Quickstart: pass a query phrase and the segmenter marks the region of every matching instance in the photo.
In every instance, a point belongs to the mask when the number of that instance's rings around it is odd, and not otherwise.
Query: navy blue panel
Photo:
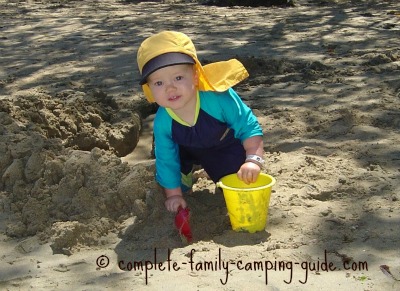
[[[191,127],[185,126],[173,120],[172,123],[172,139],[179,145],[181,164],[181,173],[188,174],[192,169],[193,164],[201,164],[212,180],[216,182],[225,175],[237,172],[245,160],[245,151],[240,140],[235,138],[233,130],[228,128],[226,124],[214,118],[204,111],[200,109],[199,115],[196,124]]]

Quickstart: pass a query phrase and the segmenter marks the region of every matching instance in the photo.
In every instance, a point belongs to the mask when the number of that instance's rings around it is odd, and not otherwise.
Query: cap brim
[[[166,53],[161,55],[160,55],[152,59],[145,64],[142,70],[142,77],[140,81],[140,85],[147,83],[147,77],[152,73],[159,69],[170,66],[174,65],[185,64],[195,64],[195,62],[192,57],[183,53]]]

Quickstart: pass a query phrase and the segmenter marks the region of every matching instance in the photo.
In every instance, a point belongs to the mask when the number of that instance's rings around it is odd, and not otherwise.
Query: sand
[[[297,1],[296,7],[214,7],[201,5],[195,1],[87,1],[0,1],[1,24],[0,91],[0,290],[256,290],[400,290],[400,146],[400,4],[396,1]],[[194,240],[190,245],[181,240],[173,223],[173,215],[164,209],[162,193],[154,180],[154,161],[151,154],[152,122],[155,107],[144,100],[138,83],[139,77],[135,61],[136,50],[141,41],[152,33],[165,29],[178,30],[189,34],[196,45],[201,62],[205,63],[237,57],[247,68],[251,76],[235,88],[246,103],[252,107],[265,131],[265,172],[275,177],[278,183],[273,187],[266,230],[252,234],[232,232],[222,192],[199,171],[193,194],[188,196]]]

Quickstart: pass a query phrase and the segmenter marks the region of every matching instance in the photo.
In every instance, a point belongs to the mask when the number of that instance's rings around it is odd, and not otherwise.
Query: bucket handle
[[[274,186],[276,182],[275,178],[271,176],[271,182],[267,185],[251,188],[238,188],[230,187],[225,185],[220,181],[219,180],[216,184],[216,186],[220,188],[225,189],[236,191],[238,190],[243,191],[255,191],[264,189]]]

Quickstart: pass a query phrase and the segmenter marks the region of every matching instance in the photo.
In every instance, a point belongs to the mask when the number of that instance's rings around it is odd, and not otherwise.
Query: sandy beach
[[[217,7],[202,5],[195,1],[0,1],[0,178],[0,290],[375,290],[400,290],[400,5],[397,0],[375,1],[297,1],[295,7]],[[235,88],[245,102],[252,108],[264,130],[265,172],[275,177],[277,182],[273,187],[265,231],[250,234],[232,231],[222,191],[199,170],[193,193],[187,196],[194,240],[190,245],[182,241],[174,225],[174,215],[165,211],[163,194],[154,180],[154,161],[152,157],[152,122],[156,107],[146,102],[138,84],[140,78],[136,63],[136,50],[143,39],[162,30],[180,30],[192,37],[202,64],[236,58],[241,61],[251,76]]]

